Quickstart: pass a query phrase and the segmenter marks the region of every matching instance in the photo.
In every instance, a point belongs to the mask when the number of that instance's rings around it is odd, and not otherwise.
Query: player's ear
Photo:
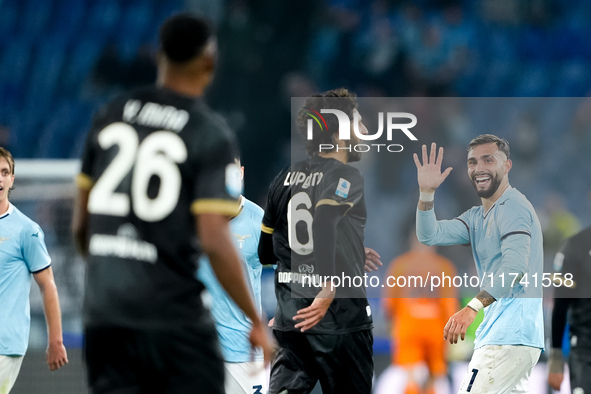
[[[510,171],[512,167],[512,163],[511,159],[507,159],[504,164],[505,166],[505,174],[506,174]]]

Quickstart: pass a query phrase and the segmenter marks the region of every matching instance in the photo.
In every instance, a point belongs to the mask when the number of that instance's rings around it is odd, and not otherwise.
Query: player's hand
[[[549,372],[548,377],[548,382],[550,387],[555,390],[560,390],[560,387],[564,378],[564,372],[565,358],[562,352],[562,348],[551,348],[549,353],[548,360],[548,368]]]
[[[334,298],[335,290],[330,290],[330,287],[324,287],[318,294],[310,306],[297,311],[297,315],[292,318],[295,320],[303,320],[295,325],[295,329],[300,329],[301,333],[310,329],[320,322],[325,315]]]
[[[364,268],[366,272],[377,271],[383,264],[380,259],[381,257],[376,251],[370,248],[366,247],[365,248],[365,258],[366,256]]]
[[[447,341],[451,344],[456,344],[458,341],[458,337],[461,337],[462,342],[465,338],[465,335],[468,327],[472,324],[477,314],[478,313],[469,307],[465,307],[453,315],[448,321],[444,328],[444,334],[443,339]]]
[[[274,324],[274,317],[270,319],[268,323],[268,327],[272,328]]]
[[[264,361],[265,367],[269,365],[274,355],[275,351],[275,346],[274,342],[270,337],[267,329],[263,323],[259,320],[258,322],[254,323],[251,329],[249,337],[250,344],[254,347],[258,347],[262,348],[264,357]]]
[[[46,351],[46,360],[50,370],[53,371],[57,370],[63,366],[68,363],[67,353],[65,347],[62,343],[56,344],[52,344],[50,343]]]
[[[413,154],[414,161],[417,168],[418,181],[419,187],[421,192],[430,193],[434,192],[447,177],[452,170],[452,167],[448,167],[442,174],[441,169],[444,150],[441,146],[437,155],[436,143],[432,143],[429,157],[427,154],[427,149],[426,145],[422,145],[422,165],[417,154]]]
[[[555,390],[559,391],[564,377],[564,373],[549,373],[548,378],[548,382],[550,387]]]

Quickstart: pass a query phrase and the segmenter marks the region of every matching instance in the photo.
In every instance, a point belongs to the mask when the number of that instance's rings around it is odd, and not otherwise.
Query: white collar
[[[0,219],[1,219],[7,216],[13,212],[15,207],[9,201],[9,206],[7,211],[4,214],[0,215]]]

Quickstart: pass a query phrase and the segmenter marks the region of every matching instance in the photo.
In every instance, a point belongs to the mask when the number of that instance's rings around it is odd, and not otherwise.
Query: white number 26
[[[117,216],[127,216],[130,211],[130,198],[133,203],[133,211],[137,217],[145,221],[152,222],[162,220],[172,212],[178,203],[182,181],[180,171],[177,164],[185,162],[187,158],[187,150],[183,141],[177,134],[167,131],[158,131],[151,134],[140,143],[136,130],[131,126],[125,123],[117,122],[109,125],[99,132],[98,137],[99,146],[106,150],[117,144],[118,151],[103,173],[99,178],[90,193],[88,207],[90,213]],[[122,181],[133,169],[130,193],[123,193],[115,191]],[[159,178],[159,190],[154,198],[148,197],[148,186],[153,176]]]

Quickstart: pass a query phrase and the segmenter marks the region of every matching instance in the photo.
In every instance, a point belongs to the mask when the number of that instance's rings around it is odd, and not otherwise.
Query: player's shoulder
[[[352,166],[333,159],[328,159],[324,167],[324,178],[325,182],[330,182],[342,179],[349,181],[347,182],[363,183],[364,179],[361,173],[357,168]]]
[[[13,225],[17,225],[21,231],[21,233],[28,233],[35,234],[41,231],[41,227],[34,221],[13,205],[11,205],[11,210],[10,214],[14,219]]]
[[[248,199],[243,197],[244,199],[244,203],[243,210],[249,214],[253,219],[257,219],[260,221],[264,215],[264,210],[257,204]]]
[[[502,207],[506,209],[522,209],[533,210],[533,207],[531,203],[526,197],[526,196],[516,189],[514,188],[510,188],[502,194],[497,203],[499,207]]]

